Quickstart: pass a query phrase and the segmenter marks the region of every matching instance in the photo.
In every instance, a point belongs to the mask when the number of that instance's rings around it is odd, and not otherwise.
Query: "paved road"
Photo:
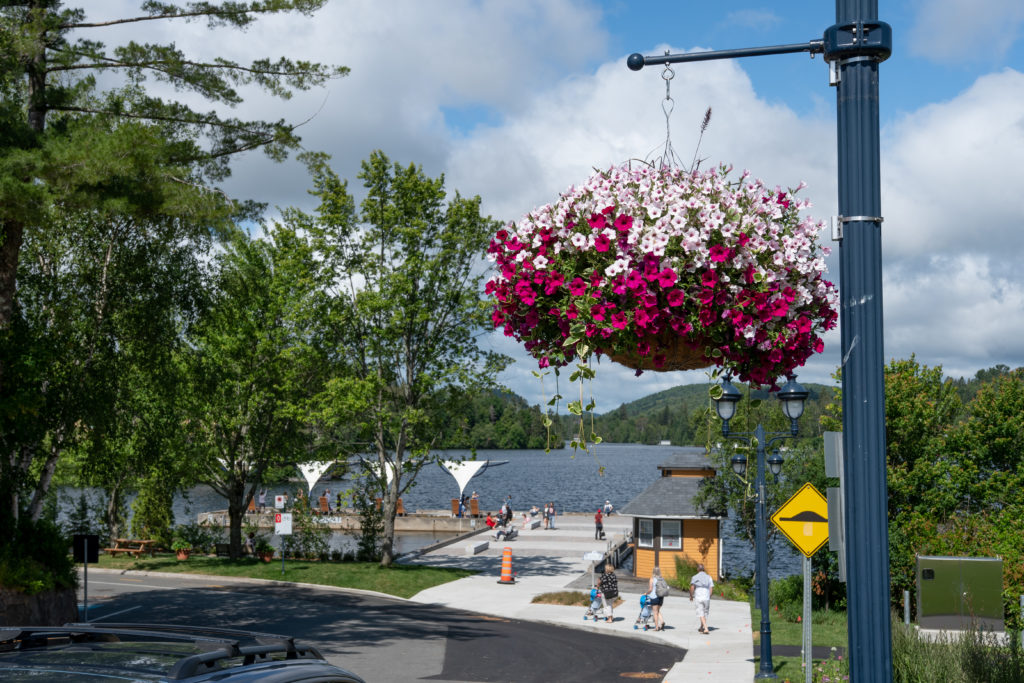
[[[245,582],[223,581],[215,578],[172,575],[131,575],[93,570],[89,574],[90,620],[145,622],[223,626],[287,634],[316,645],[331,662],[355,672],[370,681],[455,681],[464,682],[507,681],[609,681],[636,678],[658,680],[684,655],[683,649],[545,624],[491,616],[431,605],[418,604],[368,593]]]

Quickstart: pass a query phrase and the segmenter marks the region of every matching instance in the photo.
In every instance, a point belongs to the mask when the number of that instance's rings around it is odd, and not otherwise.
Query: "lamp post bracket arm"
[[[627,66],[632,70],[637,71],[648,65],[715,60],[791,53],[808,52],[812,55],[825,52],[825,45],[823,40],[813,40],[805,43],[734,49],[696,52],[692,53],[645,56],[638,53],[631,54],[627,59]]]

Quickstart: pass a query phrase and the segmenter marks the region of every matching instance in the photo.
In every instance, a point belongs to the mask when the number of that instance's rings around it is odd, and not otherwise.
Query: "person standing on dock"
[[[513,519],[513,513],[512,506],[511,495],[508,495],[505,502],[506,509],[504,521],[505,525],[511,524]]]
[[[258,496],[258,508],[261,513],[265,510],[266,504],[266,499],[267,491],[264,487],[260,492]]]
[[[604,539],[605,535],[603,531],[603,519],[602,512],[601,508],[598,508],[594,518],[595,520],[595,540],[600,540]]]

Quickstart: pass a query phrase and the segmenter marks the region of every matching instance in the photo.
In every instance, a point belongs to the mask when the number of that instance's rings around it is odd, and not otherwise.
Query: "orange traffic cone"
[[[516,582],[512,572],[512,549],[509,547],[505,547],[503,553],[501,573],[501,577],[497,583],[501,584],[512,585]]]

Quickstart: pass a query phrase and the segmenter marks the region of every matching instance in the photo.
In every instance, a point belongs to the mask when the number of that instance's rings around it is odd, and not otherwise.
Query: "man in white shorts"
[[[705,567],[701,564],[697,565],[698,573],[691,578],[689,590],[691,602],[695,602],[696,609],[696,613],[700,620],[699,632],[705,634],[709,633],[707,626],[707,618],[709,614],[711,595],[714,585],[712,578],[705,572]]]

